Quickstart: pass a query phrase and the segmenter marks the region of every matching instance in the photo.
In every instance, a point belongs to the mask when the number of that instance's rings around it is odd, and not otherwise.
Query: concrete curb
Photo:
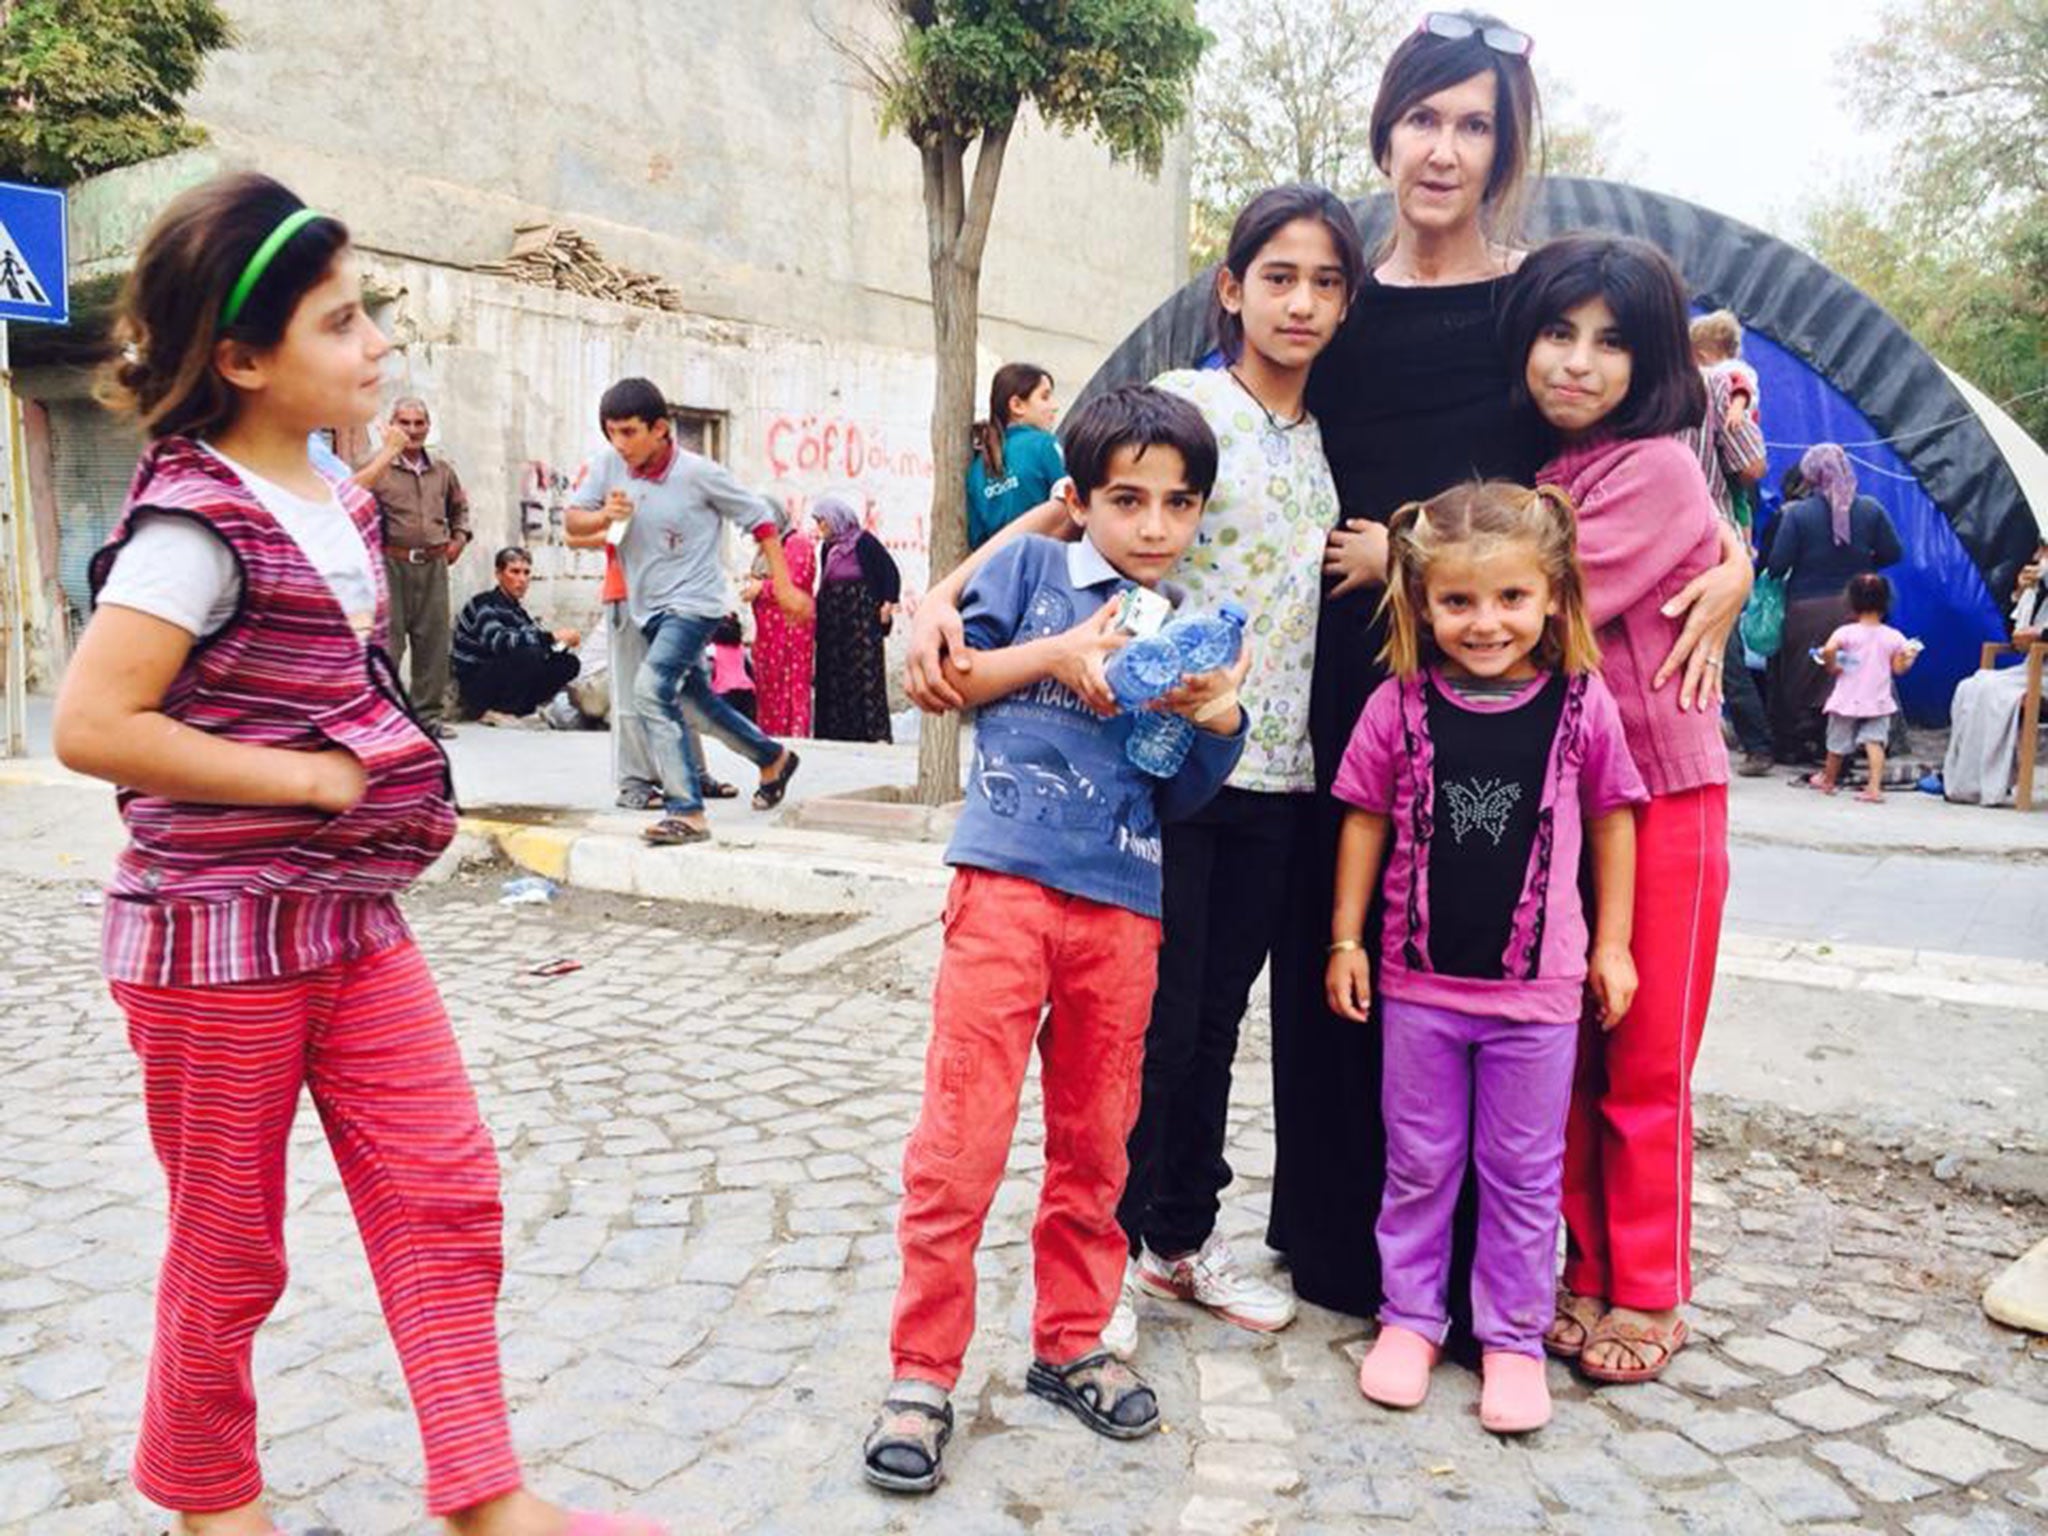
[[[1863,992],[2019,1012],[2048,1014],[2048,964],[2016,959],[1874,946],[1789,940],[1730,931],[1723,934],[1716,974],[1764,982],[1812,987],[1833,992]]]
[[[459,827],[515,865],[570,887],[650,899],[712,905],[789,916],[866,916],[899,909],[906,900],[924,900],[935,913],[950,872],[936,843],[896,842],[825,832],[765,828],[734,835],[719,831],[712,842],[682,848],[650,846],[639,837],[636,822],[626,831],[599,825],[542,825],[466,816]]]
[[[787,957],[795,972],[888,943],[936,917],[950,873],[938,844],[768,827],[682,849],[647,846],[633,830],[538,825],[472,816],[460,824],[475,846],[488,846],[514,864],[567,886],[653,899],[732,907],[765,914],[857,917],[864,921]],[[2033,1014],[2048,1014],[2048,963],[1877,946],[1797,941],[1731,931],[1724,933],[1717,971],[1723,977],[1841,992],[1864,992]]]

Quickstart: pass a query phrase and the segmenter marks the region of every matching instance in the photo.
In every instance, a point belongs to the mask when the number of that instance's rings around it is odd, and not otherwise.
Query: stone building
[[[907,142],[885,137],[834,32],[881,24],[874,0],[639,0],[549,0],[513,7],[458,0],[427,9],[380,0],[340,7],[303,0],[229,0],[240,41],[211,62],[189,111],[211,134],[206,147],[95,178],[73,190],[71,247],[79,333],[16,331],[18,378],[30,422],[30,478],[41,566],[38,675],[52,676],[83,606],[83,565],[115,515],[138,444],[91,403],[81,359],[150,218],[178,188],[222,168],[262,168],[353,229],[377,317],[400,346],[388,364],[391,394],[421,394],[477,505],[478,539],[456,570],[458,596],[489,583],[491,548],[514,539],[537,546],[536,606],[568,614],[594,605],[596,556],[560,546],[560,501],[599,440],[594,404],[614,377],[645,373],[669,393],[686,440],[724,460],[747,483],[799,507],[825,490],[849,491],[921,589],[930,493],[931,336],[919,159]],[[1159,178],[1113,163],[1100,147],[1025,122],[1009,151],[983,278],[982,375],[1018,356],[1046,364],[1069,395],[1185,270],[1187,144],[1177,140]],[[539,226],[574,232],[616,266],[653,275],[681,296],[675,311],[565,292],[483,269],[547,238]]]

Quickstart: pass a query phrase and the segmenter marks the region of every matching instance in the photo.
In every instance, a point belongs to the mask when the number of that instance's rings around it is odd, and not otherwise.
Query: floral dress
[[[771,586],[765,582],[754,600],[755,636],[752,653],[758,722],[762,732],[777,739],[811,736],[815,623],[810,619],[792,619],[777,605]],[[812,591],[816,569],[815,547],[809,535],[793,531],[782,543],[790,581],[800,591]]]

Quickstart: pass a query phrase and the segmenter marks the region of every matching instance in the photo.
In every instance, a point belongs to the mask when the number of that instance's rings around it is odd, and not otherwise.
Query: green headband
[[[302,227],[322,216],[310,207],[301,207],[278,224],[258,247],[247,263],[224,305],[221,323],[223,329],[233,326],[268,266],[282,248]]]

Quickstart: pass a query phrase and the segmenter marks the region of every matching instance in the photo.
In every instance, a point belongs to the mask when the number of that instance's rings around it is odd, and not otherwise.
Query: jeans
[[[648,652],[633,678],[633,706],[664,796],[667,815],[691,815],[703,810],[700,783],[702,768],[690,746],[683,712],[686,708],[698,725],[763,769],[776,761],[784,750],[711,690],[708,670],[703,664],[705,648],[719,619],[663,613],[650,622]]]

